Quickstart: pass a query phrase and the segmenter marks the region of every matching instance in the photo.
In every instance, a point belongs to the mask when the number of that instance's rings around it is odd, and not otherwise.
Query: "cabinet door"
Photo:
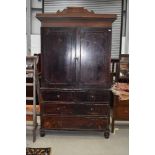
[[[42,86],[48,86],[52,87],[72,85],[75,80],[75,63],[74,59],[75,51],[75,29],[71,28],[50,28],[46,27],[48,28],[42,28],[41,30],[42,40],[42,76],[43,74],[42,82]]]
[[[77,68],[77,72],[79,83],[84,86],[101,86],[105,88],[107,87],[108,89],[110,82],[110,67],[111,47],[111,29],[109,28],[81,28],[80,32],[78,33],[79,35],[79,49],[77,55],[80,59],[76,62]]]

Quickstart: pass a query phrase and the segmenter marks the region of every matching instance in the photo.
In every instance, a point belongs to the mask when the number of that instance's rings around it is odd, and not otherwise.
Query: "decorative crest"
[[[77,13],[77,15],[81,14],[82,15],[94,15],[95,14],[94,11],[90,10],[92,11],[89,11],[83,7],[68,7],[62,11],[58,10],[57,13],[57,15],[71,15],[71,13],[74,17]]]

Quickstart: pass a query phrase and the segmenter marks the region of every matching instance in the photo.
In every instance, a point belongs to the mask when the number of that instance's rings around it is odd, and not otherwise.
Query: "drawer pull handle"
[[[60,95],[57,95],[57,98],[60,98]]]
[[[93,108],[89,109],[92,111],[95,109]]]
[[[59,111],[60,109],[58,106],[57,110]]]
[[[91,96],[92,100],[94,97],[95,96]]]

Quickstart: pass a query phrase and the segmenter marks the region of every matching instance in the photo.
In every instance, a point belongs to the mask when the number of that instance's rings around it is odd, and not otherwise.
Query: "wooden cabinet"
[[[107,139],[109,136],[110,108],[109,110],[110,94],[110,69],[112,22],[116,19],[116,15],[110,14],[103,15],[101,14],[96,14],[81,7],[73,8],[69,7],[61,12],[59,11],[54,14],[50,13],[46,14],[37,14],[37,18],[41,21],[41,49],[42,55],[41,60],[41,87],[40,91],[41,93],[40,97],[41,115],[41,131],[40,129],[41,136],[44,136],[46,130],[58,129],[69,130],[97,130],[104,131],[104,135]]]
[[[120,100],[119,97],[120,96],[114,95],[114,102],[113,106],[112,121],[112,125],[111,130],[112,128],[112,132],[114,132],[114,125],[115,121],[128,121],[129,119],[129,100]]]
[[[81,85],[81,87],[92,86],[101,86],[105,88],[109,88],[110,84],[109,71],[109,66],[110,60],[111,52],[110,54],[111,40],[111,28],[71,28],[61,27],[57,28],[49,27],[51,28],[42,27],[41,31],[43,43],[42,47],[43,59],[44,64],[42,69],[43,73],[42,86],[54,87],[65,86]]]

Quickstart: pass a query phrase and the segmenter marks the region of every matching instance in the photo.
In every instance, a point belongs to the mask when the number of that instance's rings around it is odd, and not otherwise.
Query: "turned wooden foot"
[[[45,135],[45,131],[44,130],[40,130],[40,137],[44,137]]]
[[[104,135],[105,138],[108,139],[110,135],[110,131],[109,130],[105,130]]]

